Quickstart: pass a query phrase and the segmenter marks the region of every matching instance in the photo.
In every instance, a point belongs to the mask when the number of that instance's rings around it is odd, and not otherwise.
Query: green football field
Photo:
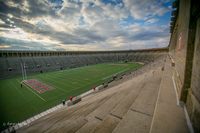
[[[53,87],[53,89],[41,94],[31,88],[25,86],[21,87],[20,83],[23,77],[17,77],[10,79],[0,80],[0,117],[1,126],[3,122],[9,122],[14,123],[19,122],[39,113],[58,104],[60,104],[63,99],[69,99],[69,96],[75,96],[80,94],[89,90],[95,86],[99,85],[105,82],[115,74],[121,73],[139,68],[142,65],[135,63],[110,63],[106,64],[100,64],[70,69],[59,71],[50,72],[39,74],[31,74],[33,75],[28,74],[28,79],[36,79],[41,82]]]

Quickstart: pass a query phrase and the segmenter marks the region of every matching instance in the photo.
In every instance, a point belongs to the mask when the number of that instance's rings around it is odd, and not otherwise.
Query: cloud
[[[51,49],[82,50],[99,50],[132,49],[156,47],[163,47],[168,45],[169,37],[169,28],[165,26],[169,23],[169,19],[165,17],[164,18],[166,22],[159,25],[160,20],[170,9],[166,3],[170,4],[170,0],[162,0],[158,1],[152,0],[95,0],[97,1],[89,0],[16,0],[0,1],[0,32],[1,36],[0,41],[0,46],[6,46],[6,49],[34,49],[37,47],[47,50]],[[0,49],[5,49],[5,47],[0,47]]]
[[[48,1],[44,0],[9,0],[5,1],[1,1],[0,4],[0,12],[4,14],[8,14],[10,13],[14,16],[20,18],[24,17],[28,17],[28,18],[44,16],[49,15],[56,17],[56,13],[55,10],[52,10],[53,7],[51,5]]]
[[[4,49],[8,49],[21,50],[19,49],[28,50],[32,50],[30,49],[39,50],[52,50],[56,48],[58,46],[54,44],[48,44],[40,42],[33,41],[21,40],[17,39],[9,38],[0,37],[0,43],[1,41],[0,47]],[[45,46],[48,45],[48,47]]]
[[[148,0],[124,0],[125,5],[129,10],[131,14],[135,19],[139,19],[140,21],[140,19],[144,20],[152,17],[153,16],[161,16],[165,13],[171,10],[168,7],[164,6],[162,1]]]
[[[153,18],[147,20],[144,22],[151,24],[156,22],[160,20],[159,19]]]

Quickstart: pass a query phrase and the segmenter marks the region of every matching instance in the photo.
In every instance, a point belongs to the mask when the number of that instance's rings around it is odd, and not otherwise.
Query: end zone
[[[21,82],[23,83],[31,88],[36,91],[40,94],[45,93],[47,91],[54,89],[54,88],[46,84],[41,82],[36,79],[28,79],[30,80],[25,80]]]

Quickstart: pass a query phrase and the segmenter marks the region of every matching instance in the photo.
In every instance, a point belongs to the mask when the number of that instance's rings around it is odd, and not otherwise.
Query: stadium
[[[16,132],[23,133],[45,132],[90,133],[156,133],[200,133],[200,69],[199,64],[200,60],[199,56],[200,52],[200,6],[198,2],[194,0],[176,0],[169,3],[171,4],[170,38],[167,46],[154,48],[123,49],[123,48],[112,50],[102,49],[104,50],[40,50],[30,49],[26,50],[18,49],[17,50],[9,49],[3,43],[8,42],[2,34],[0,50],[0,128],[2,133]],[[13,3],[7,3],[1,2],[1,7],[7,8],[11,9]],[[0,10],[0,16],[1,20],[5,20],[5,10]],[[5,22],[9,22],[19,20],[15,15],[10,20],[6,19]],[[7,30],[2,28],[2,33]],[[113,2],[107,5],[112,6]],[[57,4],[56,8],[60,9]],[[90,6],[94,5],[90,2]],[[22,25],[26,25],[27,22]]]

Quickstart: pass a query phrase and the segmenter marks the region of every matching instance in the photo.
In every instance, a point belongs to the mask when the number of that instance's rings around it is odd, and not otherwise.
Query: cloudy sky
[[[8,49],[19,50],[119,50],[140,49],[164,47],[168,45],[170,36],[169,31],[169,23],[171,11],[171,6],[172,0],[0,0],[0,50]]]

